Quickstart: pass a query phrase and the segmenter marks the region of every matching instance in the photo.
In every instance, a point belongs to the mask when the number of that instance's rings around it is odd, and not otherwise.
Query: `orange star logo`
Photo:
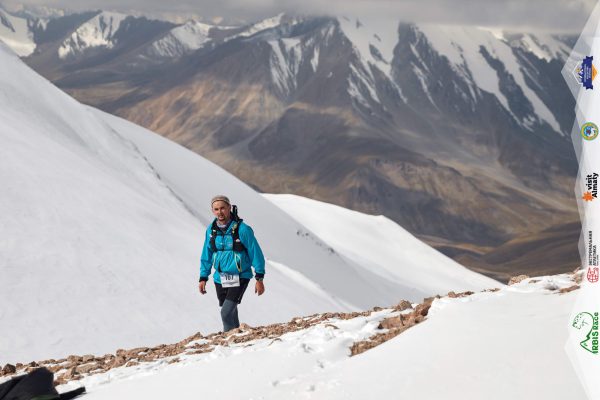
[[[583,194],[582,199],[586,201],[590,201],[594,200],[594,198],[591,192],[588,191]]]

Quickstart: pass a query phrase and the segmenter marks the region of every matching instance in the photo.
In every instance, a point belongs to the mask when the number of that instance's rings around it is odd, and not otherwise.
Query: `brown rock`
[[[87,363],[95,360],[95,357],[92,355],[84,355],[82,358],[82,362],[85,363]]]
[[[530,278],[529,276],[525,275],[520,275],[512,277],[511,277],[508,283],[508,285],[513,285],[518,283],[526,279]]]
[[[427,303],[423,303],[416,306],[414,313],[416,313],[415,315],[427,316],[429,310],[431,306],[431,302]]]
[[[68,369],[76,367],[79,364],[71,362],[67,362],[65,363],[64,363],[60,366],[64,369]]]
[[[203,349],[199,349],[188,352],[187,354],[195,355],[197,354],[201,354],[209,352],[213,350],[212,348],[207,348]]]
[[[127,361],[125,357],[123,356],[118,356],[112,361],[111,366],[111,368],[116,368],[124,365]]]
[[[572,286],[565,288],[560,289],[559,292],[561,294],[567,293],[578,289],[581,287],[578,285],[572,285]]]
[[[130,367],[134,366],[139,365],[139,362],[133,360],[128,362],[125,365],[125,367]]]
[[[98,368],[97,364],[95,363],[90,363],[88,364],[80,365],[75,368],[78,373],[81,374],[86,374]]]
[[[71,355],[67,357],[67,361],[71,363],[71,364],[75,364],[80,362],[82,361],[82,357],[75,355]]]
[[[467,291],[458,293],[458,294],[452,291],[450,292],[448,292],[448,297],[453,298],[460,298],[469,296],[475,293],[471,291]]]
[[[149,353],[139,357],[139,361],[144,361],[148,362],[149,361],[153,361],[157,359],[158,357],[158,355],[154,353]]]
[[[2,375],[2,376],[16,373],[16,368],[14,365],[10,364],[6,364],[2,369],[0,375]]]
[[[395,310],[402,311],[413,308],[412,307],[412,305],[409,301],[405,300],[402,300],[399,304],[394,307]]]
[[[403,320],[405,318],[402,314],[398,316],[392,317],[382,320],[378,327],[380,329],[390,329],[399,327],[404,325]]]
[[[130,350],[126,352],[127,357],[135,357],[139,354],[148,352],[150,349],[147,347],[138,347],[140,348],[135,348]]]
[[[192,341],[200,340],[200,339],[204,338],[200,331],[198,332],[192,336],[185,340],[188,340],[188,343]]]
[[[62,367],[64,366],[58,365],[52,365],[47,367],[50,372],[56,373],[65,368]]]
[[[72,379],[76,376],[80,374],[77,372],[75,367],[71,367],[73,368],[70,368],[64,373],[60,376],[62,379],[67,380],[67,381]]]
[[[435,298],[441,298],[437,296],[424,299],[423,303],[417,305],[412,312],[392,317],[386,318],[380,322],[379,329],[386,329],[386,331],[378,334],[366,340],[354,343],[351,348],[351,356],[358,355],[391,339],[418,323],[424,321],[430,307]],[[458,295],[465,295],[464,292]]]

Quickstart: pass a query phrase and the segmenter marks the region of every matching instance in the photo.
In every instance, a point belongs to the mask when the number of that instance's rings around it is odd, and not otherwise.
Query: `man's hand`
[[[202,281],[200,282],[199,283],[199,289],[200,293],[204,295],[204,294],[208,293],[206,291],[206,281]]]
[[[257,295],[259,296],[263,294],[265,290],[263,281],[256,281],[255,288],[255,293],[259,294]]]

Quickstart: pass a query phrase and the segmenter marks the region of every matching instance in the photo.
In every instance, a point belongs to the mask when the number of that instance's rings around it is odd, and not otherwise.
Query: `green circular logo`
[[[598,135],[599,134],[598,127],[596,124],[590,122],[584,123],[581,128],[581,134],[584,139],[590,141],[595,139]]]

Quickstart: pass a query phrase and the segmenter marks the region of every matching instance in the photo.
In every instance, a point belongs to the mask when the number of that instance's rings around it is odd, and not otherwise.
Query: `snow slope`
[[[409,242],[400,241],[381,254],[382,248],[370,248],[363,245],[372,241],[372,233],[368,229],[376,225],[378,218],[323,203],[318,207],[302,210],[298,207],[283,207],[283,211],[223,170],[191,152],[183,152],[181,147],[170,141],[124,120],[98,111],[114,128],[134,143],[160,173],[162,178],[184,203],[198,215],[202,214],[213,193],[221,192],[225,186],[232,199],[242,199],[240,214],[249,221],[262,240],[269,244],[265,250],[270,259],[295,268],[339,299],[363,308],[381,304],[392,304],[400,298],[416,301],[435,293],[445,293],[450,290],[474,290],[497,286],[498,282],[468,270],[413,237],[393,222],[386,219],[390,234],[406,238]],[[394,279],[382,279],[386,271],[395,267],[389,265],[401,262],[414,267],[396,271]],[[344,246],[330,238],[342,230],[355,234]],[[342,217],[339,226],[332,227],[334,219],[331,208]],[[282,196],[298,199],[298,205],[303,199],[308,204],[320,203],[295,196]],[[195,183],[203,180],[204,187],[200,187]],[[327,263],[320,264],[324,254]],[[214,178],[206,181],[206,175]],[[426,265],[439,265],[439,267],[430,267]],[[411,279],[408,275],[418,276]]]
[[[198,225],[185,208],[157,178],[156,174],[139,153],[86,108],[28,69],[13,53],[0,46],[0,120],[0,179],[4,186],[0,198],[2,238],[0,242],[0,322],[4,329],[0,341],[0,353],[3,361],[30,359],[86,350],[111,351],[119,341],[132,343],[162,340],[197,329],[198,303],[186,289],[197,279],[195,271],[185,265],[198,257]],[[178,321],[173,321],[172,309],[178,310]],[[175,322],[167,326],[165,320]]]
[[[481,293],[464,298],[451,299],[445,298],[434,301],[427,321],[412,328],[393,340],[350,360],[325,374],[312,374],[286,390],[290,398],[303,398],[300,390],[311,386],[316,394],[313,398],[334,399],[391,398],[401,393],[403,398],[456,400],[463,399],[513,400],[522,399],[563,399],[584,400],[586,396],[564,350],[571,311],[577,292],[563,294],[551,293],[551,289],[570,286],[574,283],[565,275],[542,278],[537,282],[533,279],[494,293]],[[355,377],[364,377],[375,384],[366,385]]]
[[[0,241],[0,303],[12,305],[0,310],[1,326],[11,326],[0,339],[2,362],[59,356],[75,352],[112,352],[117,347],[172,340],[196,331],[216,331],[221,325],[214,294],[201,298],[197,293],[198,266],[205,227],[209,220],[206,193],[201,198],[202,216],[197,218],[160,178],[154,168],[137,149],[86,107],[80,105],[24,66],[18,58],[2,46],[0,50],[0,117],[4,123],[0,135],[0,180],[6,185],[0,198],[2,237]],[[297,314],[328,309],[346,309],[347,305],[312,286],[305,288],[306,282],[283,266],[268,264],[267,293],[252,314],[243,316],[253,323],[285,319]],[[226,173],[195,155],[185,153],[205,165],[200,175],[210,176],[211,169]],[[199,199],[190,199],[191,205]]]
[[[216,193],[225,192],[240,205],[240,214],[252,225],[268,259],[266,284],[267,292],[259,299],[250,289],[241,307],[242,320],[253,325],[270,323],[320,311],[346,310],[394,304],[403,298],[417,300],[430,295],[430,283],[384,280],[372,270],[383,267],[366,255],[357,260],[338,253],[310,230],[227,172],[195,154],[134,124],[79,104],[24,65],[6,46],[0,44],[0,174],[3,185],[0,220],[0,304],[11,306],[0,308],[0,324],[12,328],[0,337],[2,363],[56,357],[72,353],[96,353],[175,340],[200,330],[204,333],[221,329],[218,307],[211,284],[207,297],[197,294],[198,266],[206,225],[210,223],[209,199]],[[458,274],[443,291],[497,286],[486,279],[464,279]]]
[[[9,14],[0,8],[0,41],[2,41],[10,47],[20,56],[28,56],[35,50],[36,46],[33,40],[33,36],[29,29],[26,19],[17,17]]]
[[[469,270],[422,242],[400,226],[384,216],[373,216],[330,204],[290,194],[280,195],[269,194],[264,196],[292,216],[340,254],[349,259],[358,260],[382,280],[389,280],[407,287],[419,287],[430,293],[446,293],[448,288],[457,288],[467,282],[474,287],[495,287],[499,283]]]
[[[461,298],[442,298],[434,300],[426,320],[377,347],[350,358],[349,347],[356,341],[365,339],[378,332],[378,321],[395,314],[387,310],[349,320],[332,319],[307,329],[285,334],[279,340],[265,339],[219,347],[209,353],[183,356],[180,362],[169,364],[169,359],[141,364],[135,367],[114,369],[107,373],[84,378],[81,382],[69,384],[58,388],[63,391],[82,384],[87,387],[89,400],[124,398],[160,399],[169,398],[191,398],[200,394],[206,398],[247,399],[338,399],[401,398],[425,400],[460,400],[464,399],[517,400],[543,399],[548,400],[584,400],[586,396],[564,352],[570,310],[574,303],[577,291],[560,295],[558,290],[575,284],[567,274],[527,280],[495,292],[484,292]],[[226,383],[234,376],[236,385]]]
[[[360,19],[356,18],[341,17],[337,19],[338,23],[344,34],[353,44],[356,50],[362,56],[361,59],[366,67],[371,64],[376,66],[389,77],[391,76],[391,64],[394,57],[394,49],[398,42],[398,22],[396,19],[384,18],[372,18],[361,17]],[[381,57],[374,56],[378,53]],[[372,52],[371,48],[377,49]]]

